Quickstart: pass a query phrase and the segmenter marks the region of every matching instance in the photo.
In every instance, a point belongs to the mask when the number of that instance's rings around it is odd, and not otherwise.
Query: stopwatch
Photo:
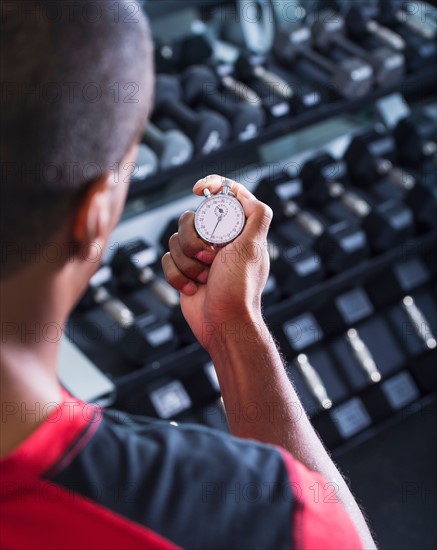
[[[196,211],[194,220],[195,228],[200,237],[205,241],[217,245],[225,245],[234,240],[242,232],[245,222],[245,215],[242,205],[230,190],[231,187],[227,178],[222,178],[222,189],[220,193],[214,195],[208,189],[204,189],[203,193],[206,198],[200,205]]]

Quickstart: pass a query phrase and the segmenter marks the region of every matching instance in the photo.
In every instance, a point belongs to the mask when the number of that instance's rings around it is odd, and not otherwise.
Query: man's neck
[[[36,430],[44,422],[53,407],[48,404],[61,403],[61,389],[56,377],[56,372],[37,362],[33,356],[25,353],[16,354],[12,364],[10,360],[11,354],[3,348],[0,359],[0,398],[2,411],[0,429],[0,459],[12,451]]]
[[[56,373],[56,367],[60,336],[68,313],[68,307],[64,294],[56,290],[56,281],[47,273],[41,273],[31,266],[28,270],[17,274],[12,280],[1,281],[1,340],[0,363],[0,397],[2,414],[0,420],[0,457],[4,457],[28,437],[44,420],[51,408],[46,406],[49,403],[60,402],[61,392]]]

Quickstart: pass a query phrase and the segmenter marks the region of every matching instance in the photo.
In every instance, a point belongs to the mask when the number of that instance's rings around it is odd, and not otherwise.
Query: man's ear
[[[91,184],[77,206],[73,221],[73,238],[75,242],[81,250],[85,250],[89,247],[91,243],[103,250],[112,227],[111,220],[112,216],[111,197],[111,173],[104,173],[99,179]]]

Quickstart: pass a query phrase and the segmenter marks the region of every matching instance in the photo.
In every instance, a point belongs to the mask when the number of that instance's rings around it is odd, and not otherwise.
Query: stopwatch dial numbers
[[[216,244],[225,244],[236,238],[243,228],[245,221],[244,211],[239,201],[231,197],[218,195],[218,196],[208,199],[201,205],[196,213],[195,223],[197,231],[202,238],[207,241]]]

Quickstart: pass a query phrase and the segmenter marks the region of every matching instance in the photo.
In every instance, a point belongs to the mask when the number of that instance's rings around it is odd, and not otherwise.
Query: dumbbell
[[[275,95],[287,101],[291,101],[294,96],[294,92],[293,87],[288,84],[284,79],[273,71],[266,68],[266,57],[262,55],[257,55],[246,52],[241,52],[235,64],[236,71],[242,80],[250,80],[254,79],[260,81]]]
[[[436,8],[426,2],[418,1],[413,2],[408,2],[404,3],[403,8],[407,13],[411,17],[415,19],[420,23],[425,23],[434,33],[433,37],[435,38],[437,35],[437,27]]]
[[[141,285],[148,286],[154,295],[168,307],[171,308],[179,306],[179,293],[164,279],[156,275],[153,267],[158,261],[158,254],[156,248],[151,246],[141,239],[137,239],[118,247],[112,259],[111,264],[114,272],[121,286],[128,289],[134,289]]]
[[[190,138],[194,145],[195,151],[204,154],[208,154],[215,150],[220,149],[230,136],[230,127],[228,121],[223,117],[217,113],[213,112],[205,113],[197,113],[181,102],[181,91],[179,83],[176,77],[162,74],[157,76],[156,80],[155,101],[155,114],[158,116],[165,116],[175,121]]]
[[[247,59],[247,63],[256,68],[260,68],[268,67],[268,71],[272,74],[272,91],[267,85],[263,83],[262,79],[250,78],[251,70],[239,73],[242,77],[246,75],[247,81],[256,91],[260,91],[263,98],[263,104],[266,109],[270,108],[271,114],[275,111],[281,109],[281,105],[290,103],[293,108],[298,112],[306,111],[322,103],[323,99],[323,91],[322,87],[318,87],[294,73],[290,72],[289,68],[281,67],[279,65],[272,63],[271,58],[265,55],[246,54]]]
[[[312,287],[325,278],[325,270],[320,256],[312,249],[295,244],[292,245],[284,243],[282,239],[273,232],[270,232],[267,243],[270,262],[270,270],[274,275],[283,293],[288,296],[292,296],[299,292]]]
[[[406,46],[405,40],[401,36],[390,29],[380,24],[377,20],[379,13],[379,8],[377,4],[362,4],[354,3],[346,13],[345,20],[350,35],[357,38],[363,38],[370,35],[374,36],[379,42],[397,51],[401,51],[405,50]]]
[[[157,157],[153,150],[149,147],[143,144],[139,144],[137,156],[135,161],[135,165],[131,177],[131,181],[134,182],[141,181],[150,176],[154,174],[158,169],[159,162]]]
[[[181,84],[184,91],[184,98],[187,103],[191,104],[200,103],[221,114],[229,121],[232,129],[232,134],[234,138],[243,141],[250,139],[256,136],[264,125],[265,121],[265,115],[263,110],[247,102],[235,102],[230,100],[230,98],[219,92],[219,80],[213,70],[206,66],[202,65],[196,65],[188,68],[183,74],[181,78]]]
[[[158,254],[156,248],[151,246],[141,239],[137,239],[119,247],[113,256],[111,264],[116,275],[120,285],[123,289],[134,290],[143,285],[150,289],[153,294],[169,309],[170,313],[169,320],[173,326],[177,328],[178,336],[185,342],[194,340],[194,337],[185,320],[180,308],[180,303],[179,292],[172,287],[164,278],[157,275],[153,267],[158,261]]]
[[[428,225],[435,226],[437,222],[437,210],[436,189],[434,185],[429,185],[405,170],[393,164],[397,153],[394,138],[375,127],[353,138],[344,155],[344,159],[353,183],[377,192],[380,185],[380,180],[384,179],[394,190],[400,192],[405,203],[410,206],[418,220]]]
[[[300,291],[313,286],[324,278],[325,272],[320,256],[309,247],[303,247],[296,243],[292,244],[285,242],[275,231],[270,231],[267,244],[270,261],[270,268],[281,288],[286,295],[293,295]],[[275,212],[282,212],[284,201],[295,199],[299,200],[302,190],[301,181],[286,174],[279,174],[272,177],[262,178],[254,191],[258,199],[269,204]]]
[[[436,164],[437,142],[437,121],[428,116],[423,110],[400,120],[394,130],[394,136],[399,153],[399,156],[404,164],[420,168],[422,164],[432,161]]]
[[[343,207],[362,221],[362,225],[373,248],[378,251],[383,251],[405,242],[414,233],[414,223],[411,211],[399,201],[389,200],[379,204],[373,204],[365,197],[345,187],[344,182],[346,178],[346,167],[342,161],[336,161],[329,153],[322,153],[308,160],[301,170],[301,177],[305,193],[310,203],[323,208],[331,199],[340,201]]]
[[[206,33],[197,33],[182,37],[169,43],[158,36],[154,36],[155,52],[155,62],[156,72],[161,73],[179,71],[192,64],[205,62],[211,56],[213,49],[210,38]]]
[[[159,162],[161,169],[168,169],[186,163],[192,158],[193,152],[193,145],[187,136],[177,129],[163,132],[151,122],[148,122],[143,135],[143,141],[156,152],[159,157]]]
[[[122,353],[132,362],[140,365],[164,352],[175,349],[179,342],[171,323],[159,321],[152,312],[144,312],[136,317],[130,308],[119,299],[113,296],[108,288],[112,280],[112,270],[107,266],[103,266],[92,276],[87,290],[81,302],[81,306],[100,306],[107,316],[121,329],[123,334],[120,343]]]
[[[360,367],[364,372],[369,382],[376,383],[380,381],[382,377],[381,372],[380,372],[372,354],[356,328],[353,327],[348,329],[344,337]]]
[[[332,406],[332,400],[328,394],[325,384],[315,368],[310,362],[306,354],[301,353],[295,358],[294,363],[295,366],[302,376],[307,387],[315,399],[322,410],[329,410]]]
[[[324,10],[319,14],[317,19],[312,25],[311,29],[314,43],[319,49],[328,54],[333,47],[337,47],[348,55],[354,57],[361,59],[370,65],[374,71],[375,82],[379,85],[385,85],[400,80],[404,76],[405,70],[404,58],[402,54],[386,47],[380,47],[373,51],[368,51],[347,39],[345,35],[345,22],[342,16],[329,10]]]
[[[293,63],[297,62],[300,58],[319,69],[324,73],[323,81],[327,82],[331,82],[337,93],[347,98],[362,97],[370,90],[372,83],[373,71],[371,66],[357,58],[348,58],[339,63],[335,63],[328,58],[321,55],[311,48],[312,44],[310,28],[303,26],[296,29],[285,32],[280,32],[276,41],[274,50],[279,59],[284,62]]]
[[[218,59],[213,59],[209,61],[209,65],[218,77],[221,85],[225,90],[233,94],[240,100],[261,108],[263,104],[261,97],[250,87],[236,78],[235,69],[234,64],[229,62]]]
[[[310,211],[301,209],[295,200],[289,200],[290,195],[294,199],[300,200],[299,196],[293,193],[293,186],[301,186],[301,182],[298,178],[290,179],[289,182],[281,186],[265,185],[263,190],[257,188],[256,193],[259,198],[270,205],[275,214],[274,222],[278,236],[285,243],[301,245],[303,249],[313,249],[323,261],[327,269],[332,273],[338,273],[355,265],[367,257],[369,252],[366,237],[362,230],[346,221],[331,225],[320,216]]]
[[[415,34],[425,39],[431,40],[435,38],[435,30],[425,22],[411,16],[404,8],[405,4],[404,0],[379,0],[380,10],[380,20],[384,25],[393,26],[399,24]]]
[[[257,80],[252,80],[249,85],[239,80],[234,64],[222,60],[212,59],[209,63],[219,78],[222,87],[227,91],[234,95],[241,100],[249,103],[254,106],[262,107],[270,120],[275,120],[289,115],[290,111],[290,106],[288,102],[281,100],[278,96],[274,96],[269,89],[265,87],[261,81]]]

